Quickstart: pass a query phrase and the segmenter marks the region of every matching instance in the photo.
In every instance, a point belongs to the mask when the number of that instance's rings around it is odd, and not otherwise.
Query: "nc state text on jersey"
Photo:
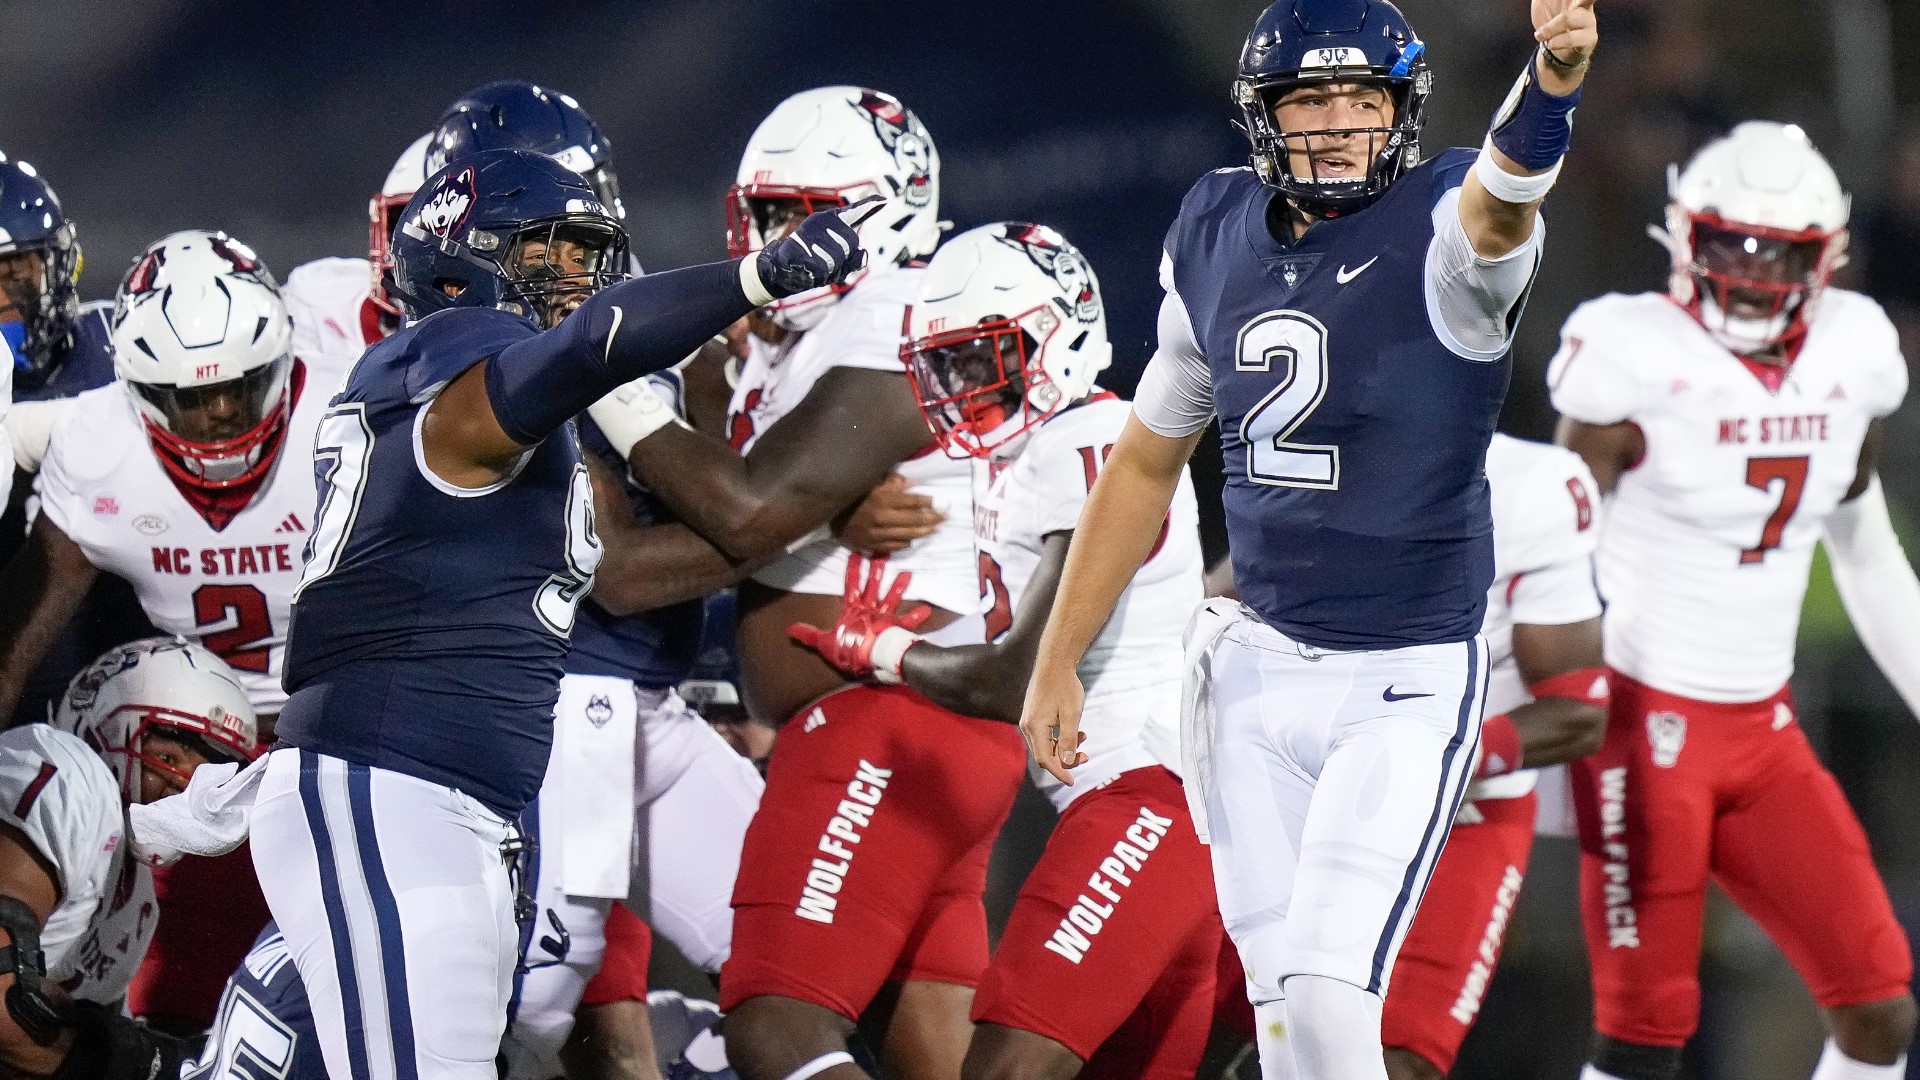
[[[299,569],[291,553],[291,545],[283,543],[249,546],[199,549],[199,573],[207,576],[293,572]],[[193,550],[182,547],[156,547],[151,548],[155,572],[178,575],[194,574]]]
[[[1829,437],[1828,413],[1747,418],[1722,419],[1719,423],[1718,444],[1783,443],[1827,441]]]

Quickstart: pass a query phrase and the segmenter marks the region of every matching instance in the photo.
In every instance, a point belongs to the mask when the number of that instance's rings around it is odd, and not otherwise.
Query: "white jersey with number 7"
[[[1659,690],[1713,703],[1761,700],[1781,687],[1792,673],[1794,644],[1815,543],[1856,477],[1862,443],[1871,422],[1897,408],[1906,392],[1907,372],[1894,329],[1877,304],[1859,294],[1835,289],[1825,292],[1801,347],[1784,374],[1730,353],[1665,294],[1609,295],[1584,304],[1569,318],[1547,376],[1553,404],[1563,415],[1591,424],[1635,423],[1644,434],[1646,456],[1621,476],[1607,509],[1598,556],[1600,590],[1607,603],[1604,652],[1611,668]]]

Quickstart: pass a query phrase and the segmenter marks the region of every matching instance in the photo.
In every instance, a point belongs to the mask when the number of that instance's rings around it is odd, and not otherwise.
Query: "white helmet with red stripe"
[[[140,801],[144,769],[155,769],[183,788],[189,775],[148,753],[147,736],[159,734],[192,747],[208,759],[246,763],[259,755],[256,718],[243,687],[225,663],[202,646],[177,636],[139,639],[106,652],[71,680],[54,716],[54,726],[80,737],[101,754],[121,784],[122,794],[129,802]]]
[[[789,297],[769,306],[774,319],[790,329],[802,330],[817,324],[834,300],[864,277],[929,255],[939,243],[939,157],[931,137],[916,116],[892,95],[856,86],[833,86],[801,92],[785,100],[762,122],[751,137],[728,195],[728,243],[734,258],[756,252],[814,210],[881,197],[885,205],[860,225],[859,232],[869,266],[846,283]]]
[[[208,493],[241,487],[265,477],[283,440],[290,404],[290,319],[272,275],[249,247],[223,233],[191,229],[169,235],[147,248],[122,282],[114,311],[112,335],[116,372],[132,392],[159,461],[178,482]]]
[[[408,146],[391,168],[379,192],[369,202],[369,260],[372,278],[370,297],[379,309],[395,320],[404,318],[405,312],[386,293],[383,276],[392,266],[391,239],[401,213],[418,189],[424,185],[427,175],[426,164],[429,145],[434,135],[430,132],[421,136]]]
[[[1043,225],[1004,221],[970,230],[949,241],[930,262],[909,317],[903,356],[921,408],[938,441],[951,456],[984,457],[1011,446],[1029,429],[1091,392],[1112,357],[1098,280],[1086,258],[1056,231]]]
[[[1667,229],[1656,233],[1673,254],[1672,293],[1723,346],[1742,355],[1760,353],[1803,336],[1832,273],[1844,262],[1851,202],[1829,164],[1798,126],[1756,121],[1740,124],[1727,136],[1703,148],[1684,169],[1670,168]]]

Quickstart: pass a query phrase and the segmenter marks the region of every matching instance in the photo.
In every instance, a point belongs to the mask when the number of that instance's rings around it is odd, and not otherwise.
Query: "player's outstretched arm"
[[[1020,723],[1034,761],[1064,783],[1073,783],[1069,770],[1084,761],[1078,724],[1084,695],[1076,666],[1104,626],[1117,601],[1153,549],[1183,472],[1205,428],[1177,439],[1154,433],[1137,416],[1130,416],[1082,509],[1037,652]]]
[[[1484,259],[1497,259],[1516,250],[1533,235],[1537,210],[1556,178],[1571,137],[1572,115],[1598,39],[1593,0],[1532,0],[1531,9],[1536,41],[1540,44],[1529,69],[1498,114],[1479,162],[1463,183],[1458,215],[1475,252]]]
[[[1876,469],[1878,452],[1882,439],[1882,422],[1876,419],[1864,439],[1857,478],[1840,506],[1828,517],[1824,538],[1838,592],[1864,646],[1916,716],[1920,716],[1920,582],[1895,532]]]
[[[749,258],[647,275],[602,289],[551,329],[514,342],[454,379],[429,407],[421,435],[427,463],[442,479],[460,486],[484,486],[506,475],[526,448],[534,445],[618,386],[673,365],[757,307],[793,293],[840,282],[865,263],[854,224],[873,209],[864,205],[812,214],[791,234]]]
[[[762,434],[744,459],[722,440],[670,423],[634,443],[628,455],[635,476],[687,523],[735,559],[751,562],[772,557],[851,507],[887,478],[893,468],[931,445],[931,438],[904,373],[838,366],[817,380],[801,403]]]
[[[38,517],[27,541],[0,575],[0,594],[8,598],[0,608],[0,719],[13,715],[30,676],[74,615],[98,574],[82,550],[43,513]]]

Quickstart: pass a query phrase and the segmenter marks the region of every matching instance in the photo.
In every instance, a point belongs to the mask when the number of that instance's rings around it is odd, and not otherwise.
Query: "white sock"
[[[1289,1041],[1301,1080],[1387,1080],[1381,1042],[1382,998],[1352,984],[1323,976],[1293,975],[1284,981]]]
[[[1257,1048],[1262,1080],[1300,1080],[1289,1038],[1285,998],[1254,1006]]]
[[[1903,1054],[1891,1065],[1875,1065],[1854,1060],[1844,1054],[1830,1038],[1826,1043],[1821,1056],[1812,1075],[1812,1080],[1900,1080],[1906,1073],[1906,1058]]]
[[[1580,1080],[1621,1080],[1621,1079],[1603,1071],[1589,1063],[1585,1065],[1580,1075]]]

